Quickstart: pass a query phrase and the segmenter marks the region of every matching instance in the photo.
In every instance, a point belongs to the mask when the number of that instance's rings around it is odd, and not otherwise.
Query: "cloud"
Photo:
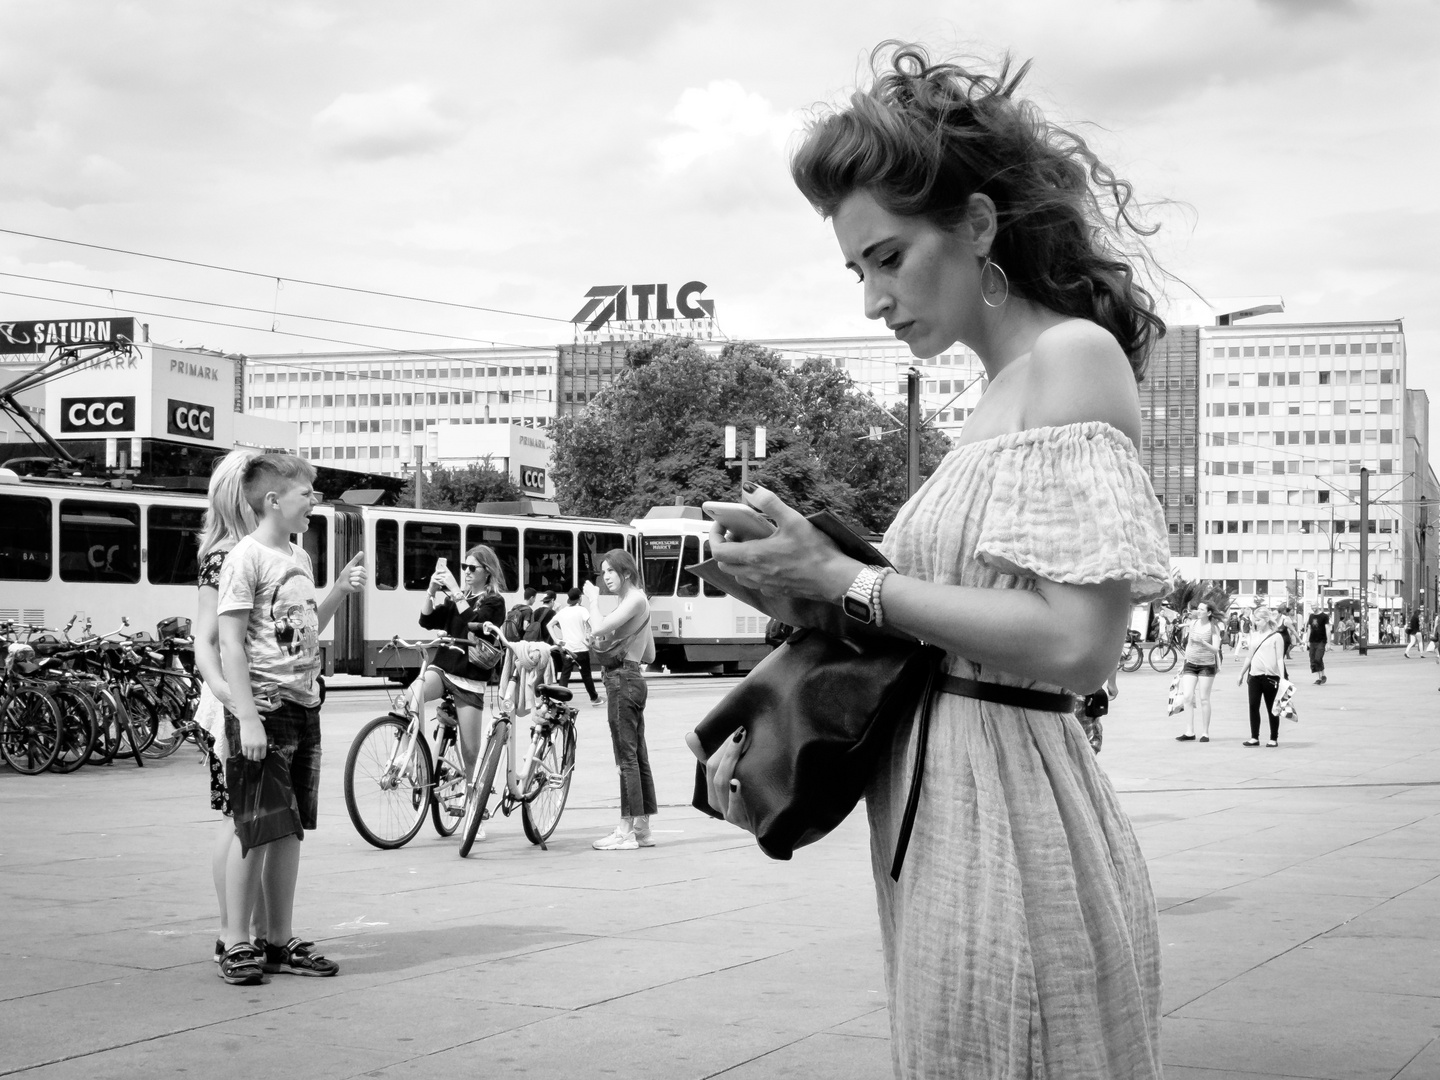
[[[746,144],[762,144],[774,152],[782,150],[788,137],[799,125],[797,118],[778,110],[762,95],[748,91],[735,80],[713,80],[703,88],[690,87],[683,91],[669,116],[670,123],[678,129],[658,140],[655,151],[662,174],[671,175],[682,172],[707,159],[727,157]]]
[[[462,132],[460,126],[437,108],[430,91],[421,85],[411,83],[372,93],[344,93],[313,117],[312,130],[323,145],[336,156],[370,161],[417,155],[438,150],[456,141]]]

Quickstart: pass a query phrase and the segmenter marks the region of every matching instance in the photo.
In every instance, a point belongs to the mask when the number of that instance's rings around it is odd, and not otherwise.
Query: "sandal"
[[[263,981],[264,972],[261,962],[261,953],[249,941],[242,941],[228,949],[221,960],[219,967],[220,978],[232,985],[256,985]]]

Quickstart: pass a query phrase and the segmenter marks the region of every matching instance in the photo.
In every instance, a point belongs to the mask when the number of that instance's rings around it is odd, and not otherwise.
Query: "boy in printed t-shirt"
[[[259,523],[254,532],[239,541],[226,559],[219,582],[219,643],[222,667],[236,707],[224,715],[227,744],[252,762],[279,754],[299,808],[302,830],[241,854],[239,844],[232,848],[226,875],[230,927],[249,927],[257,876],[266,901],[271,935],[282,945],[238,937],[226,941],[220,976],[233,985],[258,984],[266,972],[331,977],[339,966],[314,952],[312,944],[293,935],[292,916],[303,830],[316,828],[320,759],[319,697],[317,683],[321,663],[317,638],[346,594],[363,589],[366,572],[359,554],[341,570],[331,591],[318,603],[309,556],[289,538],[306,532],[316,498],[312,485],[316,473],[308,462],[288,454],[263,454],[245,470],[241,495]],[[242,806],[255,769],[239,769],[230,793],[233,806]]]

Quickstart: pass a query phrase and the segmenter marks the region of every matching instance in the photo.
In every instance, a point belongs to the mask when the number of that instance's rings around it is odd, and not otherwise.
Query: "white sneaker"
[[[618,826],[614,832],[592,843],[592,848],[601,851],[636,850],[640,845],[633,830],[625,830]]]
[[[655,841],[652,833],[649,829],[643,830],[636,829],[633,835],[636,841],[637,846],[641,848],[650,848],[655,846]]]

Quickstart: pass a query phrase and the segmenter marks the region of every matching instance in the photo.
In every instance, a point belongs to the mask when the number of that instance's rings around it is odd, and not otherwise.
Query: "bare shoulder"
[[[1140,440],[1139,397],[1133,371],[1123,350],[1109,332],[1088,320],[1070,319],[1046,330],[1037,339],[1030,358],[1026,406],[1028,426],[1044,427],[1095,421],[1108,423],[1125,433],[1138,447]]]

